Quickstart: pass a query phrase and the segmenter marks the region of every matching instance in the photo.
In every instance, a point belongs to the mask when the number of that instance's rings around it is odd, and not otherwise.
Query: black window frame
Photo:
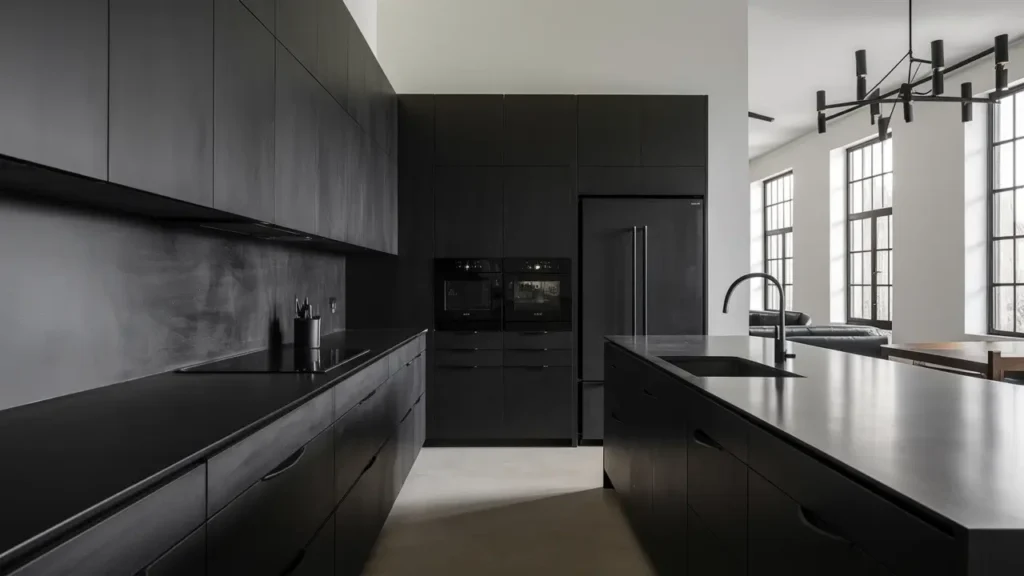
[[[1002,93],[996,99],[1014,98],[1015,102],[1013,119],[1014,133],[1012,138],[996,141],[997,106],[992,106],[988,115],[987,186],[987,256],[986,263],[987,285],[987,326],[989,334],[1001,336],[1024,338],[1024,322],[1019,327],[1017,320],[1018,314],[1013,313],[1014,329],[1009,331],[996,329],[995,316],[996,289],[1000,287],[1009,287],[1013,293],[1014,308],[1018,307],[1017,293],[1024,290],[1024,278],[1017,279],[1018,260],[1022,257],[1018,255],[1017,243],[1024,242],[1024,230],[1018,232],[1016,224],[1016,200],[1018,195],[1024,197],[1024,183],[1017,185],[1017,163],[1015,149],[1013,161],[1013,185],[1007,188],[996,188],[995,175],[995,159],[997,147],[1012,142],[1015,148],[1019,145],[1024,145],[1024,131],[1019,132],[1018,120],[1019,104],[1024,104],[1024,98],[1017,97],[1024,91],[1024,83]],[[994,250],[996,242],[1001,240],[1008,241],[1013,245],[1013,258],[1014,278],[1012,283],[996,282],[994,270]],[[1013,200],[1011,207],[1012,234],[1008,236],[995,236],[993,219],[996,195],[1009,192]]]
[[[790,170],[762,181],[762,221],[763,241],[762,262],[765,273],[770,273],[769,262],[774,261],[781,261],[782,274],[777,277],[783,287],[784,293],[789,288],[786,300],[787,311],[793,311],[793,300],[792,296],[795,292],[793,280],[786,271],[787,261],[794,262],[795,251],[791,245],[793,236],[793,210],[795,194],[793,177],[794,171]],[[769,208],[776,205],[781,206],[788,203],[790,212],[790,225],[769,230]],[[770,184],[783,181],[790,178],[790,197],[771,204],[768,196]],[[769,287],[767,282],[764,282],[762,304],[765,311],[778,312],[778,308],[771,307],[770,299],[774,293],[774,287]],[[780,236],[781,258],[770,258],[769,248],[770,238]]]
[[[856,151],[867,149],[884,141],[876,137],[845,149],[845,178],[844,193],[846,246],[845,251],[845,317],[848,324],[873,326],[878,328],[892,330],[893,299],[894,285],[892,281],[892,256],[894,252],[891,241],[893,221],[892,214],[892,206],[852,213],[851,197],[854,184],[861,183],[876,177],[881,177],[884,183],[885,175],[894,175],[893,165],[886,172],[884,164],[884,148],[881,155],[883,162],[882,172],[868,176],[861,175],[861,179],[853,180],[852,163],[851,158]],[[889,253],[888,283],[880,286],[889,289],[889,320],[878,319],[878,254],[885,251]],[[870,289],[871,318],[851,317],[851,303],[855,287]],[[853,284],[852,262],[855,253],[870,254],[871,262],[870,266],[871,274],[870,284]],[[870,219],[870,248],[857,251],[852,250],[851,223]],[[889,246],[880,249],[877,244],[877,226],[879,219],[888,217],[888,228]],[[891,135],[886,139],[890,146],[894,146]],[[862,242],[869,241],[862,236]],[[892,193],[895,197],[895,186]]]

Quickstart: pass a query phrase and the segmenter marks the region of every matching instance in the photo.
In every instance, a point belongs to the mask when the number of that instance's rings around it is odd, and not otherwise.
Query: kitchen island
[[[907,574],[991,576],[1024,572],[1024,387],[990,381],[794,343],[788,348],[796,355],[773,373],[772,340],[745,337],[611,336],[605,344],[605,484],[619,494],[631,524],[661,574]]]

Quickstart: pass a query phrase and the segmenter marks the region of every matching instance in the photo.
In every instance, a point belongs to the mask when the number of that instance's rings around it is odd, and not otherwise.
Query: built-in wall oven
[[[508,258],[503,261],[505,285],[504,329],[508,331],[571,331],[572,310],[571,299],[571,259],[538,259]]]
[[[435,259],[435,325],[438,330],[453,331],[497,331],[502,329],[502,263],[500,259]]]

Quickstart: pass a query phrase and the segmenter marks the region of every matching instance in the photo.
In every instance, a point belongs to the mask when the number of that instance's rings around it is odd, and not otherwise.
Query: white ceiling
[[[774,124],[750,120],[749,155],[752,159],[816,129],[815,92],[820,89],[827,90],[829,102],[854,99],[856,88],[854,51],[866,48],[868,56],[868,87],[873,86],[907,51],[907,0],[749,0],[748,26],[749,40],[749,110],[777,118]],[[929,58],[931,40],[944,39],[947,67],[993,44],[995,35],[1007,33],[1013,41],[1024,36],[1024,0],[915,0],[914,5],[914,56]],[[895,88],[906,79],[907,68],[904,63],[883,87],[883,91]],[[1010,62],[1010,80],[1024,77],[1024,62]],[[950,78],[946,87],[947,95],[959,94],[959,84]]]

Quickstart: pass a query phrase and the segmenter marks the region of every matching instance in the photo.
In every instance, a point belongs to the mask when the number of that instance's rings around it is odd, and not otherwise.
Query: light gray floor
[[[383,531],[364,574],[372,576],[503,575],[618,575],[641,576],[653,574],[612,493],[602,489],[602,456],[600,448],[434,448],[421,451]]]

